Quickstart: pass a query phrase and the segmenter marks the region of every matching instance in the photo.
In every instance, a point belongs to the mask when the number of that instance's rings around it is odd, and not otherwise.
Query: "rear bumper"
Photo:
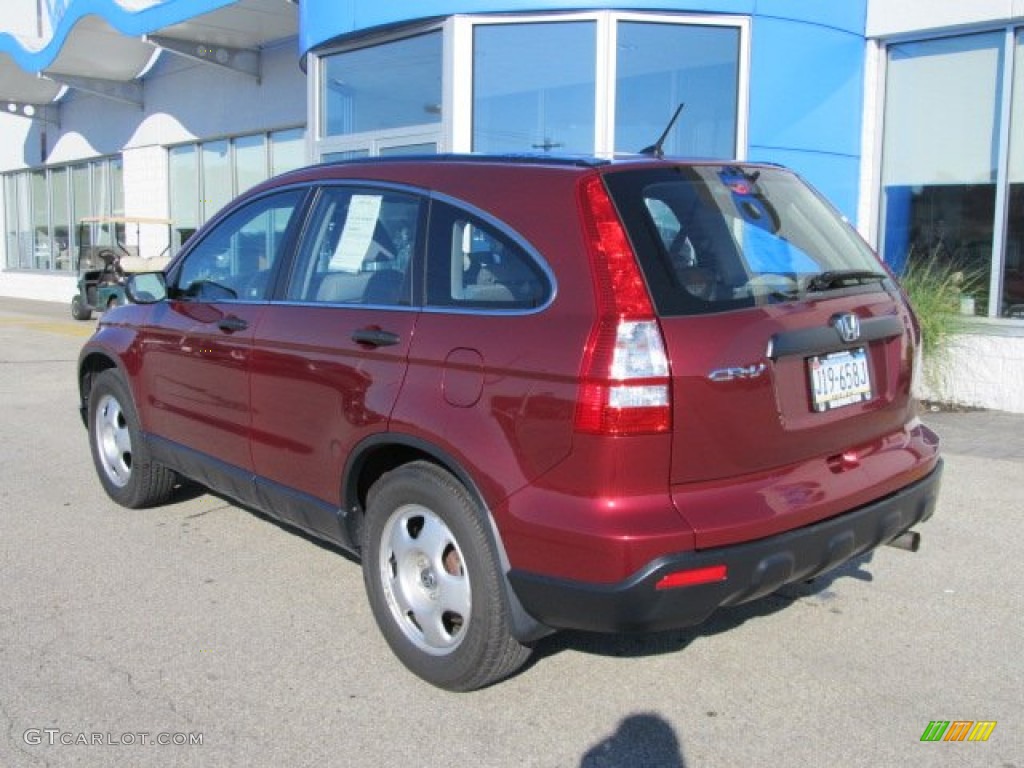
[[[927,477],[880,500],[825,521],[752,542],[699,551],[668,555],[653,561],[623,582],[598,585],[555,578],[514,570],[508,574],[512,588],[526,612],[542,624],[555,629],[576,629],[605,632],[654,631],[690,626],[703,622],[718,607],[740,604],[769,594],[786,584],[807,580],[888,542],[933,515],[941,482],[942,462]],[[721,581],[691,586],[658,590],[656,586],[668,574],[725,565],[726,575]]]

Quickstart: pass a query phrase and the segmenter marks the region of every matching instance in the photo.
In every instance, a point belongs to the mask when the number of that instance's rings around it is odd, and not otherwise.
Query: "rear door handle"
[[[395,345],[399,343],[400,339],[397,334],[377,328],[356,329],[352,334],[352,339],[359,344],[374,347],[378,347]]]
[[[243,319],[233,315],[229,315],[218,322],[218,327],[223,331],[227,333],[233,333],[247,329],[248,323]]]

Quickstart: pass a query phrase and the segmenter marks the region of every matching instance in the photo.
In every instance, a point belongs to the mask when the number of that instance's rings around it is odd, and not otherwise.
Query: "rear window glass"
[[[777,168],[702,165],[607,174],[606,180],[639,257],[658,310],[663,314],[698,314],[801,299],[809,293],[831,290],[877,290],[887,276],[870,249],[836,212],[794,174]]]

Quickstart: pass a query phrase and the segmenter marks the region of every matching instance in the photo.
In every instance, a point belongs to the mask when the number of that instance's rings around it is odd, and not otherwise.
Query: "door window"
[[[357,304],[385,306],[409,306],[412,301],[411,293],[410,266],[420,226],[421,201],[414,196],[396,192],[336,187],[324,190],[316,206],[301,254],[287,289],[287,299],[300,302]]]
[[[174,282],[173,294],[178,298],[193,298],[210,301],[258,301],[266,298],[274,268],[281,258],[287,232],[304,196],[304,190],[291,190],[258,199],[235,211],[219,223],[187,254]]]

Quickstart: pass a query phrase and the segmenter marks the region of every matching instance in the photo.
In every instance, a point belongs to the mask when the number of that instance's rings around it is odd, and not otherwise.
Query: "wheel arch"
[[[88,426],[88,412],[89,398],[96,376],[102,372],[111,369],[120,369],[118,362],[112,357],[104,352],[93,350],[84,352],[79,361],[78,370],[79,400],[79,411],[84,425]]]
[[[482,510],[488,522],[488,532],[498,558],[515,637],[522,642],[531,642],[552,633],[552,629],[539,623],[523,608],[508,579],[510,563],[493,514],[479,486],[458,460],[448,452],[432,443],[413,436],[394,433],[383,433],[366,438],[351,453],[344,472],[341,494],[345,532],[357,551],[361,549],[367,497],[371,486],[386,473],[411,462],[422,461],[433,463],[448,472],[463,485]]]

